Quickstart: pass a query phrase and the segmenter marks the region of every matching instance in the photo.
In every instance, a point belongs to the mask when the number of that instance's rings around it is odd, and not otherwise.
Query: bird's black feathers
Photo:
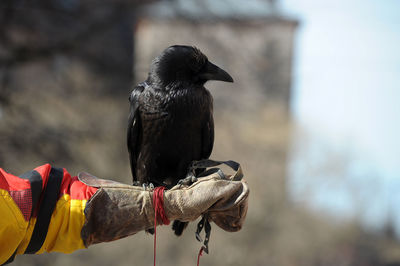
[[[133,180],[142,183],[152,183],[156,186],[165,186],[169,188],[177,184],[179,180],[185,178],[192,161],[209,158],[212,151],[214,140],[213,101],[211,94],[204,86],[206,81],[211,80],[233,81],[229,74],[210,62],[207,57],[195,47],[174,45],[168,48],[153,60],[147,80],[134,88],[129,98],[131,105],[128,124],[127,141]],[[174,227],[176,233],[181,234],[186,225],[177,223]]]
[[[140,84],[134,88],[129,98],[130,104],[130,109],[128,121],[127,142],[128,149],[132,176],[134,181],[136,178],[135,170],[136,168],[137,156],[139,152],[140,145],[136,145],[140,142],[141,125],[140,124],[139,105],[138,96],[143,90],[144,86]]]

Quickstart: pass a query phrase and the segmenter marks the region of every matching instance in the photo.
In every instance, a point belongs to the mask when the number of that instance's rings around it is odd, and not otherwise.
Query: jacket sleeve
[[[0,264],[11,262],[17,254],[37,254],[56,251],[69,254],[75,250],[85,248],[81,235],[81,230],[85,220],[84,210],[87,202],[98,188],[88,186],[79,181],[77,177],[72,177],[65,169],[52,167],[47,164],[19,176],[15,176],[6,172],[0,168],[0,243],[8,243],[8,245],[0,245]]]

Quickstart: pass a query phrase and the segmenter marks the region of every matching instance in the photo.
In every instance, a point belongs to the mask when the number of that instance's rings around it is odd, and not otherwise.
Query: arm
[[[45,196],[29,209],[25,209],[16,198],[10,197],[13,189],[19,188],[23,191],[32,189],[34,182],[30,183],[30,179],[13,176],[0,169],[0,191],[4,197],[0,199],[0,209],[3,215],[1,220],[0,241],[13,240],[9,245],[1,245],[0,256],[0,265],[11,259],[16,255],[26,253],[34,240],[37,249],[31,249],[30,254],[56,251],[64,253],[69,253],[96,243],[113,241],[153,227],[154,223],[153,191],[108,180],[99,179],[86,173],[82,173],[77,177],[71,177],[66,170],[62,168],[62,178],[48,226],[43,232],[43,222],[39,223],[42,208],[51,198]],[[206,211],[210,213],[211,219],[222,228],[228,231],[236,231],[241,228],[247,211],[248,187],[245,182],[225,180],[221,179],[217,173],[203,178],[189,187],[176,187],[164,192],[164,208],[166,216],[172,220],[193,221]],[[51,185],[50,180],[54,178],[50,174],[53,168],[47,164],[32,171],[35,180],[42,180],[41,195],[45,195],[47,186]],[[16,185],[5,188],[4,184],[9,184],[11,179]],[[34,233],[37,228],[42,228],[39,235]],[[33,194],[27,193],[27,203]]]
[[[1,221],[0,238],[1,243],[7,241],[10,245],[0,245],[0,265],[8,260],[12,261],[15,255],[24,254],[39,254],[45,252],[57,251],[67,253],[85,247],[80,236],[80,232],[85,220],[83,214],[87,202],[96,192],[97,188],[87,186],[79,181],[77,177],[72,177],[65,169],[52,167],[47,164],[16,177],[0,169],[0,209],[2,217]]]

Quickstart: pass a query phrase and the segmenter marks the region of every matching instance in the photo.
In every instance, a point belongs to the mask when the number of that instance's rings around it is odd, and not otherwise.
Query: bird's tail
[[[172,227],[172,229],[174,232],[176,236],[181,236],[186,227],[187,227],[188,223],[189,222],[182,222],[178,220],[174,220]]]

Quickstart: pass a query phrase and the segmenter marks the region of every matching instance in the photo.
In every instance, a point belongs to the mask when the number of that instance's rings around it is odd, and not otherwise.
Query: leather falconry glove
[[[100,188],[88,202],[85,209],[86,220],[81,232],[82,239],[86,247],[93,244],[116,240],[154,227],[154,208],[152,200],[153,190],[145,190],[141,187],[132,186],[108,180],[99,179],[87,173],[79,173],[79,180],[87,185]],[[178,185],[169,190],[164,190],[164,210],[168,220],[193,221],[203,214],[207,212],[209,218],[224,230],[232,232],[240,230],[242,226],[247,212],[249,189],[246,181],[233,181],[229,179],[221,179],[220,173],[214,173],[205,177],[199,178],[198,181],[187,187]]]

